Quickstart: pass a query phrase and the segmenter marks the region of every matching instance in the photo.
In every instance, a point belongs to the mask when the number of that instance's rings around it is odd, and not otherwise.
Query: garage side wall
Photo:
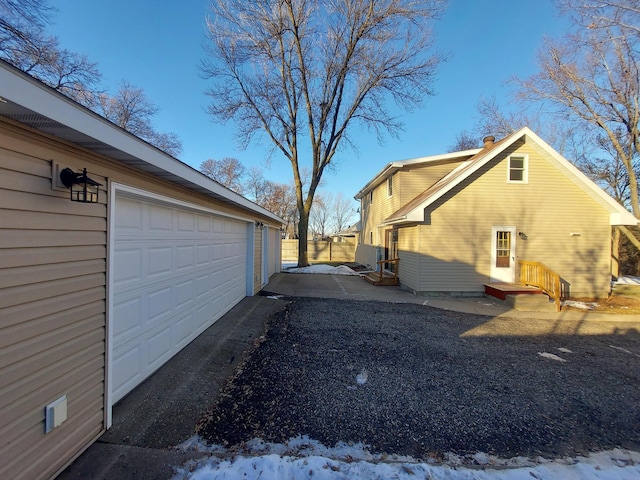
[[[71,203],[66,192],[53,191],[51,187],[51,153],[45,146],[32,144],[26,138],[0,128],[0,460],[0,478],[23,479],[49,478],[102,432],[104,421],[104,394],[106,266],[106,196],[101,194],[100,204]],[[65,395],[68,420],[45,435],[45,406]],[[92,173],[94,179],[104,184],[105,177]]]
[[[6,119],[0,119],[0,460],[0,478],[23,479],[46,479],[57,473],[90,445],[104,430],[107,420],[105,404],[107,321],[108,209],[114,199],[108,198],[109,185],[113,182],[164,196],[237,218],[266,223],[270,220],[163,180]],[[54,165],[80,170],[86,167],[90,177],[103,184],[99,204],[82,204],[70,201],[68,190],[52,190],[52,169]],[[45,406],[65,395],[67,402],[67,420],[45,435]]]

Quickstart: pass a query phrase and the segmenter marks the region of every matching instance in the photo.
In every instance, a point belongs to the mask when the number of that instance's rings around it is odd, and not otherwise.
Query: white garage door
[[[113,249],[111,333],[111,403],[116,402],[185,346],[244,297],[246,290],[247,223],[179,206],[173,206],[116,194],[113,227]]]

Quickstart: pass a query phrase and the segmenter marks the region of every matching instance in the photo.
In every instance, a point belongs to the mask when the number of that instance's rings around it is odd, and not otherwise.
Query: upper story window
[[[390,197],[393,195],[393,176],[391,176],[387,178],[387,196]]]
[[[527,183],[528,179],[528,155],[513,155],[509,157],[508,183]]]
[[[371,190],[369,194],[369,204],[372,205],[373,203],[373,190]]]

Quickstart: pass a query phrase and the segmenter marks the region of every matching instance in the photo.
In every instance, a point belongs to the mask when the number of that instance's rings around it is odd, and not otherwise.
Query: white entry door
[[[114,404],[245,297],[247,269],[247,222],[220,216],[183,205],[172,205],[155,200],[116,193],[113,213],[111,290],[112,306],[110,317],[110,404]]]
[[[491,265],[490,282],[503,282],[512,283],[515,281],[516,263],[516,226],[492,226],[491,257]]]

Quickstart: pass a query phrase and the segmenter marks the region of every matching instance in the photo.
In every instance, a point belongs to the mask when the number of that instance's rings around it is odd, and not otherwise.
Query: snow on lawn
[[[328,448],[306,437],[298,437],[290,440],[286,445],[266,443],[258,439],[248,442],[241,454],[232,454],[219,447],[206,447],[195,437],[181,446],[184,450],[203,451],[220,455],[208,457],[178,469],[174,480],[275,479],[283,480],[324,479],[358,480],[381,479],[416,480],[422,478],[437,480],[532,480],[573,480],[623,480],[640,478],[640,452],[618,449],[591,454],[587,457],[567,458],[548,460],[540,457],[535,460],[523,457],[504,459],[480,453],[464,457],[448,454],[443,465],[421,463],[409,457],[372,454],[361,444],[351,445],[339,444],[334,448]]]
[[[633,285],[640,285],[640,277],[630,276],[620,276],[615,283],[616,284]]]
[[[350,268],[345,265],[341,265],[336,267],[333,267],[329,265],[321,264],[304,267],[296,268],[290,268],[286,270],[286,273],[314,274],[321,274],[344,275],[360,275]]]
[[[563,306],[569,306],[583,310],[593,310],[598,306],[598,302],[583,302],[570,300],[566,300],[562,302]]]

